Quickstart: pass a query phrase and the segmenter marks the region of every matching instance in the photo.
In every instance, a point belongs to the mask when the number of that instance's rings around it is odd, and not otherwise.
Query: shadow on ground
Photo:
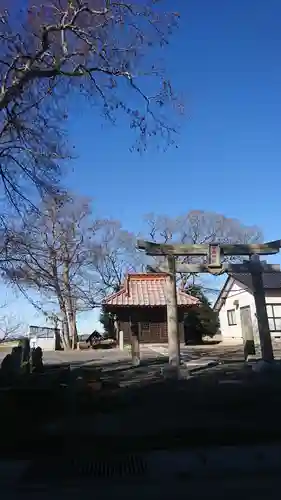
[[[244,359],[243,348],[240,346],[232,346],[225,348],[222,350],[211,350],[207,348],[203,346],[198,346],[194,349],[188,349],[189,346],[186,346],[182,351],[182,356],[185,361],[192,360],[196,360],[204,357],[213,359],[217,359],[219,361],[243,361]]]
[[[205,346],[212,346],[222,344],[222,341],[220,340],[215,340],[209,339],[211,340],[203,340],[203,341],[199,343],[194,341],[187,341],[185,342],[185,346],[194,346],[198,347]]]
[[[279,373],[265,375],[255,373],[241,362],[221,365],[190,377],[185,367],[180,371],[181,380],[173,379],[167,363],[162,356],[135,368],[125,363],[120,368],[120,363],[97,367],[81,367],[70,371],[64,365],[9,388],[1,387],[1,413],[2,431],[1,446],[2,456],[28,455],[53,456],[80,450],[107,453],[165,448],[260,442],[281,439],[281,430],[277,416],[281,401],[281,377]]]

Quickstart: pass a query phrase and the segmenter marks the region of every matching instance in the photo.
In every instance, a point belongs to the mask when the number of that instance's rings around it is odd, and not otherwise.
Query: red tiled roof
[[[104,299],[103,303],[106,305],[110,305],[119,307],[126,306],[164,306],[167,304],[166,297],[166,290],[167,274],[147,274],[144,273],[140,274],[129,274],[126,278],[123,287],[119,292],[112,294]],[[178,290],[177,294],[178,306],[190,306],[199,302],[196,298]]]

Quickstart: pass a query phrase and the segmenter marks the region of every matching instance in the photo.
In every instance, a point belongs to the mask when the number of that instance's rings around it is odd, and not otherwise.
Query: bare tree
[[[150,214],[144,217],[148,227],[148,234],[152,241],[182,243],[199,244],[216,242],[217,243],[253,243],[262,239],[262,232],[257,226],[246,226],[237,219],[229,218],[221,214],[213,212],[208,212],[201,210],[192,210],[185,215],[177,217],[161,216]]]
[[[147,225],[148,238],[153,242],[192,244],[217,243],[252,243],[260,241],[263,239],[261,230],[255,226],[247,226],[236,219],[230,218],[218,213],[201,210],[191,210],[187,214],[177,217],[173,217],[151,214],[145,215],[145,221]],[[182,262],[191,262],[199,259],[195,257],[179,257],[178,260]],[[185,286],[189,275],[184,275],[179,278],[182,282],[182,286]]]
[[[112,220],[105,220],[103,226],[98,234],[98,243],[100,246],[100,251],[95,253],[92,260],[94,268],[100,281],[100,288],[102,295],[112,292],[117,291],[121,288],[125,275],[130,272],[136,272],[143,269],[143,256],[136,251],[136,238],[134,234],[122,229],[120,222]]]
[[[70,292],[70,283],[81,264],[83,251],[81,247],[84,235],[81,227],[88,214],[88,204],[83,201],[79,202],[79,208],[72,198],[66,194],[46,198],[40,209],[39,215],[32,212],[22,229],[15,231],[13,237],[10,242],[9,253],[14,256],[13,261],[5,264],[3,273],[25,293],[29,289],[35,290],[47,301],[53,302],[58,305],[60,313],[65,347],[70,347],[71,338],[75,344],[76,334],[76,316],[74,312],[74,305],[75,299]],[[41,311],[47,316],[46,305]],[[40,304],[32,302],[40,310]]]
[[[60,175],[60,160],[67,157],[64,134],[60,124],[67,118],[68,99],[71,92],[73,96],[81,94],[91,98],[93,103],[99,107],[103,116],[114,123],[122,111],[128,118],[130,128],[139,132],[138,150],[146,146],[148,139],[157,136],[165,139],[165,143],[172,143],[176,128],[167,118],[172,112],[163,113],[167,105],[182,110],[172,91],[171,84],[163,69],[157,65],[158,49],[167,45],[173,30],[178,24],[178,13],[164,13],[160,2],[153,0],[132,3],[121,0],[51,0],[47,3],[36,0],[19,10],[19,6],[3,1],[0,11],[1,30],[0,77],[1,81],[0,94],[0,175],[7,200],[17,208],[31,198],[32,186],[47,192],[53,189]]]
[[[33,305],[43,313],[46,318],[55,317],[60,323],[65,348],[75,347],[77,339],[77,332],[76,323],[77,313],[100,306],[101,300],[106,292],[121,284],[125,269],[125,265],[132,261],[136,252],[133,236],[122,229],[117,221],[93,219],[89,201],[84,199],[65,194],[48,197],[40,208],[40,214],[32,214],[21,231],[15,231],[14,236],[10,243],[10,253],[14,258],[2,267],[4,275],[21,289],[28,299],[28,290],[35,290],[41,298],[41,302],[32,300]]]
[[[0,317],[0,337],[1,341],[3,341],[20,334],[23,335],[24,333],[23,328],[24,330],[24,323],[15,315],[11,313],[4,315]]]

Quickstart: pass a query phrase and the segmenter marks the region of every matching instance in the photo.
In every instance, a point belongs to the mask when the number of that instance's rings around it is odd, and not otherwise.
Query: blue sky
[[[179,149],[172,148],[165,153],[149,151],[143,156],[128,152],[134,138],[122,122],[112,128],[108,125],[101,129],[98,111],[93,108],[84,109],[77,120],[72,120],[70,131],[79,156],[70,182],[73,187],[94,197],[98,211],[120,218],[129,229],[135,230],[141,227],[143,213],[153,211],[159,213],[180,214],[192,208],[215,210],[239,218],[244,222],[262,226],[266,239],[279,237],[274,215],[280,206],[279,196],[281,176],[280,162],[281,158],[281,33],[280,29],[281,3],[276,0],[243,0],[234,1],[212,0],[191,0],[187,1],[165,2],[181,13],[181,28],[174,38],[166,54],[168,71],[172,75],[174,86],[184,93],[186,108],[185,118],[178,141]],[[176,185],[172,188],[169,170],[172,174]]]
[[[84,103],[82,107],[74,107],[69,124],[70,139],[75,145],[76,158],[71,166],[74,170],[67,179],[67,184],[73,189],[94,199],[94,206],[99,214],[120,219],[126,228],[133,231],[141,231],[143,214],[150,212],[179,215],[191,209],[203,209],[220,212],[230,217],[238,218],[246,224],[257,225],[261,227],[267,240],[281,238],[281,229],[279,225],[281,174],[281,34],[280,26],[281,10],[281,0],[172,0],[165,0],[166,7],[181,13],[180,28],[165,54],[167,68],[175,86],[185,97],[185,115],[178,141],[179,149],[171,148],[165,153],[149,150],[143,155],[128,152],[135,138],[122,119],[116,127],[101,126],[98,110]],[[80,325],[88,329],[90,315]],[[30,314],[30,308],[26,305],[26,315]]]

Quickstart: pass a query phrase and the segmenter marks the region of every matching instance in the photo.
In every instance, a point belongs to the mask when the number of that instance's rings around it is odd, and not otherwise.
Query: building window
[[[29,326],[29,336],[45,339],[54,339],[56,336],[56,334],[60,334],[60,330],[55,328],[47,327],[45,327]]]
[[[148,323],[142,323],[141,326],[142,331],[149,331],[150,329],[150,324]]]
[[[236,318],[236,313],[235,309],[232,309],[227,311],[228,324],[229,326],[233,326],[237,325]]]
[[[281,331],[281,304],[269,304],[271,305],[267,305],[267,311],[269,326],[270,331]]]
[[[161,330],[161,325],[162,327],[161,323],[154,323],[153,326],[155,330]]]

